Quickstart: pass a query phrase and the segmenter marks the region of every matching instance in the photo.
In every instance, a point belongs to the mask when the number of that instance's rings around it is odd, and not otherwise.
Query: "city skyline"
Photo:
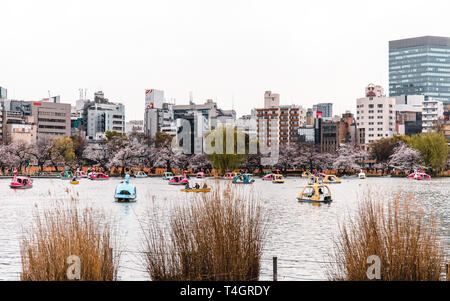
[[[187,104],[191,90],[196,103],[202,103],[209,99],[216,101],[225,109],[235,108],[238,116],[249,114],[251,109],[263,106],[263,92],[269,90],[280,94],[280,104],[297,104],[306,108],[320,102],[332,102],[335,115],[350,110],[355,113],[356,99],[363,95],[365,86],[369,83],[382,85],[388,93],[388,42],[392,40],[428,35],[450,36],[445,14],[450,4],[439,2],[439,10],[434,9],[438,2],[433,0],[419,10],[420,1],[381,1],[374,5],[350,1],[352,9],[348,11],[341,4],[330,1],[321,1],[304,5],[291,2],[274,3],[267,1],[231,1],[226,4],[197,1],[186,3],[179,1],[138,3],[131,1],[126,7],[115,2],[98,1],[91,4],[85,1],[62,3],[55,1],[6,1],[3,9],[5,15],[0,24],[5,29],[4,44],[1,51],[4,59],[0,64],[0,86],[7,88],[9,98],[35,100],[47,97],[49,90],[52,95],[61,95],[61,101],[74,104],[78,97],[78,88],[87,88],[89,96],[101,89],[111,101],[123,103],[126,107],[126,120],[142,119],[142,106],[145,89],[164,89],[167,100],[176,99],[176,104]],[[433,22],[415,22],[432,12]],[[28,23],[17,22],[26,18]],[[399,13],[408,18],[398,18]]]

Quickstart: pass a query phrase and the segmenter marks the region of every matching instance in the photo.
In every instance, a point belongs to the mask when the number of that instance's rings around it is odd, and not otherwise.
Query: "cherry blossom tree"
[[[201,169],[211,169],[211,164],[208,160],[205,154],[195,154],[189,158],[189,168],[196,170]]]
[[[341,170],[352,170],[361,168],[360,165],[364,157],[365,153],[351,145],[347,144],[342,144],[338,150],[338,155],[335,159],[332,165],[334,169]]]
[[[283,170],[283,172],[286,172],[288,168],[293,168],[295,164],[296,160],[296,158],[300,153],[298,145],[294,144],[288,144],[280,146],[278,162],[275,165],[276,168],[279,168]]]
[[[32,159],[32,145],[20,140],[10,144],[7,146],[10,157],[8,160],[10,161],[11,165],[17,167],[19,171],[20,171],[23,165],[27,166]]]
[[[12,146],[10,145],[5,144],[1,144],[0,147],[0,153],[2,154],[0,157],[0,167],[2,171],[3,175],[5,171],[5,168],[11,168],[16,165],[16,160],[15,156],[13,152],[14,150]]]
[[[300,152],[298,156],[294,159],[295,164],[300,167],[307,169],[313,170],[316,169],[320,169],[323,163],[322,161],[323,157],[320,152],[318,146],[312,145],[306,144],[308,143],[304,143],[300,145]]]
[[[176,167],[181,170],[186,170],[188,169],[190,165],[190,161],[192,157],[191,155],[187,155],[181,152],[179,153],[174,154],[172,159],[175,167]]]
[[[420,153],[416,150],[412,148],[407,146],[405,143],[401,142],[394,150],[393,154],[390,156],[389,165],[400,170],[407,171],[424,168],[422,159],[421,158]]]
[[[92,162],[94,165],[102,167],[104,169],[106,169],[108,163],[112,155],[109,148],[108,149],[108,145],[105,141],[100,143],[90,144],[84,149],[83,153],[83,157],[88,160]]]
[[[172,164],[174,164],[174,154],[172,150],[170,145],[165,145],[163,146],[155,149],[153,154],[156,159],[153,166],[161,168],[166,168],[168,172],[169,171],[172,171]]]
[[[112,159],[108,162],[107,166],[111,168],[114,167],[121,167],[122,170],[121,173],[123,176],[125,173],[125,168],[127,167],[131,169],[136,167],[139,165],[140,159],[144,153],[145,149],[143,145],[136,141],[130,141],[126,140],[128,141],[122,143],[122,147],[118,151],[114,153]]]
[[[44,136],[44,137],[39,139],[32,149],[31,155],[33,156],[41,170],[42,171],[45,165],[46,167],[47,163],[49,163],[52,157],[52,139]]]

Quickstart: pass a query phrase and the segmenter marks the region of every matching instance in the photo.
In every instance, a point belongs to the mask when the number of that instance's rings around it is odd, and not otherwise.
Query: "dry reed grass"
[[[57,202],[55,207],[41,211],[36,210],[33,227],[23,231],[23,237],[21,243],[21,254],[22,264],[21,281],[68,281],[67,274],[68,267],[67,258],[72,255],[80,257],[80,280],[89,281],[112,281],[117,279],[117,273],[120,254],[116,249],[117,245],[113,223],[106,218],[103,211],[90,208],[80,209],[74,204],[67,204],[63,202]]]
[[[260,262],[266,230],[266,220],[261,207],[252,194],[246,195],[242,190],[229,184],[222,187],[217,180],[211,193],[195,195],[190,203],[185,206],[175,206],[165,228],[159,217],[152,216],[145,236],[144,251],[144,262],[147,270],[152,280],[195,281],[239,281],[258,280],[260,271]]]
[[[341,225],[340,233],[336,240],[334,253],[331,257],[335,263],[331,264],[328,276],[330,280],[342,280],[359,281],[368,280],[366,273],[369,266],[367,260],[370,255],[378,255],[381,262],[381,281],[436,281],[440,279],[440,273],[445,262],[443,245],[438,232],[438,224],[432,214],[427,215],[421,205],[417,203],[411,195],[403,195],[400,191],[384,204],[373,199],[383,199],[380,195],[367,193],[365,198],[359,207],[356,216],[348,223]]]

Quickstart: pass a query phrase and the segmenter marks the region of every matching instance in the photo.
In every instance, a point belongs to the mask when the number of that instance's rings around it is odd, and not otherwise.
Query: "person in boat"
[[[207,185],[208,184],[204,183],[202,188],[205,189],[207,188]]]
[[[200,186],[197,182],[195,185],[195,189],[199,189],[200,187]]]
[[[190,189],[189,183],[188,181],[185,185],[185,189]]]

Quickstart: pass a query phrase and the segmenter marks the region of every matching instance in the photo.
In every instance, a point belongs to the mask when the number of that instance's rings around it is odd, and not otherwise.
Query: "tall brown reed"
[[[415,201],[412,195],[404,195],[398,191],[392,199],[386,199],[383,205],[381,195],[368,193],[359,207],[355,217],[349,222],[341,225],[339,236],[335,240],[335,249],[331,259],[336,263],[331,264],[328,276],[330,280],[344,280],[359,281],[368,280],[367,271],[370,265],[366,262],[370,255],[377,255],[380,259],[381,281],[434,281],[439,280],[444,262],[444,252],[443,245],[438,232],[438,224],[432,214],[427,215],[421,205]]]
[[[22,269],[21,280],[26,281],[62,281],[69,280],[66,273],[71,262],[67,263],[68,257],[72,255],[78,256],[80,260],[80,280],[93,281],[112,281],[117,279],[117,273],[120,254],[116,249],[117,245],[113,223],[107,220],[102,211],[91,208],[78,209],[76,204],[67,204],[58,201],[54,208],[40,212],[36,210],[34,223],[31,228],[24,230],[21,246]]]
[[[144,246],[144,261],[148,272],[152,280],[198,281],[246,281],[259,279],[260,267],[260,262],[266,230],[266,220],[261,207],[254,197],[252,193],[248,195],[230,184],[223,186],[216,181],[216,187],[212,192],[195,196],[187,206],[176,206],[166,228],[161,220],[154,215],[149,225]]]

